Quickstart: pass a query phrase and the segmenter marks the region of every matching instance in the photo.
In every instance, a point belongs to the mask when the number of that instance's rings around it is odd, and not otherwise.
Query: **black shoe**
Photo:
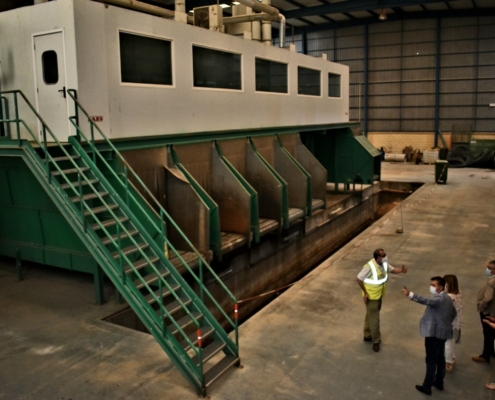
[[[379,352],[380,348],[380,343],[373,343],[373,351],[375,352]]]
[[[423,386],[419,385],[417,385],[415,386],[418,391],[423,393],[427,395],[431,395],[432,394],[431,389],[428,389]]]
[[[439,390],[442,391],[444,390],[444,388],[443,384],[441,385],[434,383],[433,386]]]
[[[365,337],[362,339],[366,342],[371,342],[372,341],[372,337]]]

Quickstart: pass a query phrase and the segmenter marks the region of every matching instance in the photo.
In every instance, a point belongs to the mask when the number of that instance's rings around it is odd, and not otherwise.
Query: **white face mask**
[[[382,258],[382,264],[388,264],[388,256],[386,256]]]
[[[431,294],[435,295],[436,293],[437,295],[436,287],[432,286],[430,286],[430,290]]]
[[[489,277],[493,276],[492,275],[492,273],[491,269],[487,268],[486,267],[486,272]]]

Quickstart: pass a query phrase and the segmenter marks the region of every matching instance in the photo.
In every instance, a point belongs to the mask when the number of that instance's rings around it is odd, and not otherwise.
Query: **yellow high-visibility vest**
[[[371,276],[363,281],[368,294],[370,300],[378,300],[385,296],[386,290],[386,284],[388,280],[388,266],[387,262],[382,264],[383,270],[380,268],[375,259],[371,259],[367,264],[370,268],[371,272]]]

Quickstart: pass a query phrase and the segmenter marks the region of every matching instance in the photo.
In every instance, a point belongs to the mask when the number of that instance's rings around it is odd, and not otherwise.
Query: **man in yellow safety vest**
[[[388,259],[384,249],[378,249],[374,251],[373,257],[363,268],[356,278],[358,284],[361,288],[364,302],[366,306],[366,313],[364,325],[364,341],[368,341],[373,343],[373,351],[378,352],[380,348],[381,337],[380,332],[380,311],[382,303],[382,299],[386,292],[386,284],[388,280],[388,273],[398,274],[401,273],[407,273],[407,269],[404,265],[400,268],[395,268],[388,264]]]

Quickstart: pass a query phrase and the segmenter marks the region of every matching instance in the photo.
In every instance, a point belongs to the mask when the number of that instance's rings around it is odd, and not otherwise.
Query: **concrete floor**
[[[493,223],[495,216],[495,172],[477,169],[450,170],[448,185],[433,185],[433,166],[383,163],[383,180],[430,182],[403,202],[404,234],[395,234],[400,222],[400,212],[393,210],[323,263],[306,278],[287,291],[241,326],[240,339],[243,368],[233,370],[214,384],[209,393],[213,399],[421,399],[427,397],[415,391],[414,385],[421,383],[425,372],[423,339],[419,336],[419,321],[425,308],[405,298],[400,292],[403,285],[420,294],[428,295],[429,277],[453,272],[458,276],[464,299],[464,326],[457,356],[458,364],[454,372],[447,375],[444,392],[434,392],[433,396],[444,399],[495,399],[495,393],[484,388],[484,383],[495,379],[494,367],[475,363],[470,358],[481,351],[482,332],[475,305],[477,291],[484,282],[486,262],[495,258]],[[94,305],[92,278],[85,275],[31,265],[26,265],[26,279],[18,283],[13,262],[0,258],[0,399],[196,399],[196,395],[150,336],[99,321],[119,308],[112,287],[107,288],[108,303],[101,307]],[[392,265],[410,267],[407,275],[392,276],[382,311],[382,350],[375,354],[368,343],[362,342],[362,325],[365,309],[354,277],[377,247],[385,247]]]

